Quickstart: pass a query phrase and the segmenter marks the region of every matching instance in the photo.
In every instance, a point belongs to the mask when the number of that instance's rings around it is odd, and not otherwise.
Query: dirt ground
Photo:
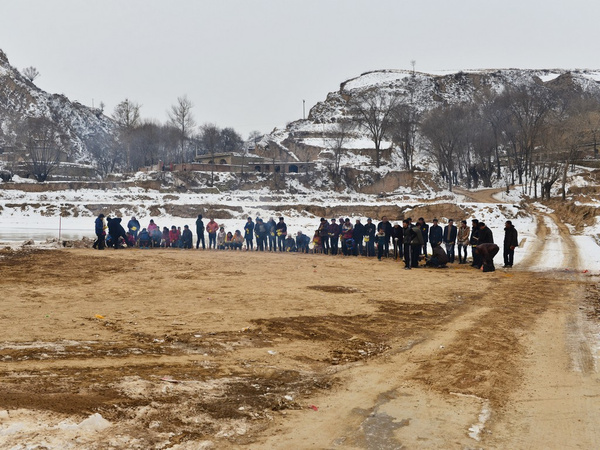
[[[50,251],[4,252],[0,262],[0,343],[0,448],[240,448],[600,448],[600,384],[596,364],[599,304],[598,279],[576,272],[533,273],[517,269],[484,274],[468,266],[404,271],[398,261],[338,256],[216,251],[71,249]]]

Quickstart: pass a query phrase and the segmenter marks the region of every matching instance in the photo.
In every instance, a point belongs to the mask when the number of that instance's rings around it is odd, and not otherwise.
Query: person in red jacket
[[[206,226],[206,230],[208,234],[209,238],[209,250],[211,247],[216,250],[216,238],[217,232],[219,229],[219,225],[215,222],[213,218],[212,217]]]
[[[175,225],[174,227],[174,224],[169,232],[169,240],[170,238],[171,247],[178,247],[179,241],[178,231]]]

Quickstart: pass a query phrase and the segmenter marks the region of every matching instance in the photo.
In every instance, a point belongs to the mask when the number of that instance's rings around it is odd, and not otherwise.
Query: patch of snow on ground
[[[531,267],[531,270],[541,270],[560,269],[565,267],[564,262],[565,256],[563,248],[563,242],[559,235],[559,231],[558,227],[549,216],[543,216],[545,226],[550,230],[549,233],[545,238],[542,251],[543,255],[540,259],[538,265]]]

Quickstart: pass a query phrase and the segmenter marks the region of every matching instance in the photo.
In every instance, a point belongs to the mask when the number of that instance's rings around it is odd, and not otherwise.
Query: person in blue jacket
[[[244,232],[245,232],[244,236],[246,243],[246,247],[247,251],[249,251],[253,250],[253,243],[254,229],[255,225],[251,217],[248,217],[244,228]]]
[[[131,218],[127,224],[127,227],[130,234],[134,236],[134,239],[138,240],[137,239],[138,234],[140,230],[140,224],[136,217],[131,217]]]
[[[297,252],[304,253],[309,253],[309,246],[310,240],[311,240],[309,236],[305,235],[300,231],[297,232],[296,241],[296,246]]]
[[[99,214],[95,221],[95,233],[97,238],[93,245],[93,249],[103,250],[105,247],[105,239],[106,235],[104,221],[104,214]]]

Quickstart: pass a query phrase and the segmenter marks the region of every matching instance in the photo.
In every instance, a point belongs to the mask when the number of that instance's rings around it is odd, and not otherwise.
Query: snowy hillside
[[[93,109],[70,100],[62,95],[48,93],[40,89],[10,64],[6,55],[0,49],[0,147],[10,147],[14,144],[15,136],[15,129],[19,121],[29,117],[49,119],[57,126],[61,134],[67,137],[70,143],[69,156],[70,162],[93,163],[93,157],[90,152],[89,144],[92,140],[102,141],[105,137],[114,134],[115,124],[111,119],[103,115],[99,109]]]
[[[277,129],[263,138],[263,143],[275,143],[286,150],[296,154],[302,161],[304,154],[317,155],[316,160],[327,161],[330,157],[330,150],[333,144],[337,124],[350,117],[350,100],[366,92],[373,90],[400,97],[400,103],[414,107],[420,113],[426,112],[438,106],[471,103],[488,95],[502,93],[508,86],[543,85],[551,90],[581,92],[600,94],[600,70],[581,70],[547,69],[535,70],[513,69],[489,69],[455,72],[424,73],[401,70],[389,70],[371,71],[341,83],[339,90],[329,93],[326,99],[312,107],[306,120],[299,120],[291,123],[284,129]],[[362,153],[374,148],[369,135],[364,129],[355,129],[348,140],[344,143],[344,148],[351,150],[351,155]],[[392,149],[384,159],[388,167],[381,170],[403,170],[390,141],[383,139],[382,148]],[[433,168],[424,154],[422,142],[417,139],[415,165],[428,169]],[[367,161],[358,161],[353,158],[355,165],[364,166]]]

